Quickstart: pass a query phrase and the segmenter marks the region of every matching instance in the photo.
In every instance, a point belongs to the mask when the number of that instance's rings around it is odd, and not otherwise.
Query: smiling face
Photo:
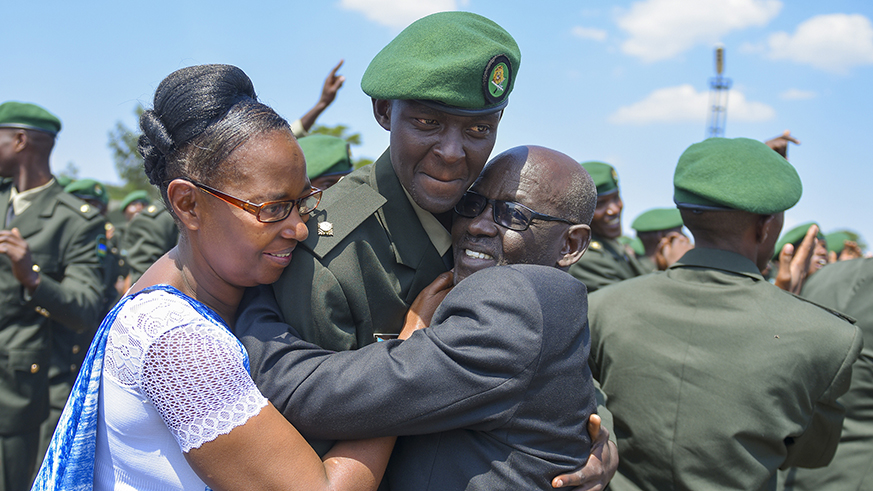
[[[459,282],[474,272],[492,266],[512,264],[535,264],[555,266],[564,255],[565,239],[570,225],[564,222],[533,220],[528,228],[522,231],[511,230],[494,222],[492,207],[490,203],[476,218],[467,218],[455,215],[452,230],[454,258],[454,282]],[[491,161],[471,189],[490,199],[519,202],[537,212],[569,220],[556,197],[562,196],[569,181],[568,169],[581,169],[575,161],[567,157],[568,165],[554,165],[554,161],[538,157],[543,155],[553,158],[558,153],[537,147],[519,147],[503,153]]]
[[[443,213],[449,211],[478,176],[486,162],[494,145],[501,112],[480,116],[459,116],[436,110],[414,101],[402,100],[387,101],[374,100],[374,112],[379,123],[390,132],[390,149],[392,165],[401,183],[417,204],[431,213]]]
[[[286,219],[273,223],[262,223],[252,214],[213,196],[197,190],[197,203],[204,211],[198,241],[200,248],[210,267],[224,282],[239,287],[247,287],[275,282],[290,261],[292,253],[298,242],[305,239],[309,233],[304,222],[309,216],[301,218],[296,207]],[[252,137],[232,153],[222,165],[233,168],[232,177],[209,184],[229,195],[258,204],[269,201],[297,199],[310,193],[310,188],[302,152],[289,131],[275,131]]]
[[[623,207],[623,203],[620,197],[618,188],[614,191],[597,197],[597,203],[591,225],[592,234],[609,239],[616,239],[620,237],[622,233],[621,224],[621,214]]]

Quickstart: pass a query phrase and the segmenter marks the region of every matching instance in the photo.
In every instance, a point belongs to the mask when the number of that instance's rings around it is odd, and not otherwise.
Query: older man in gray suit
[[[591,446],[584,427],[595,407],[593,383],[586,365],[588,346],[586,287],[564,272],[584,253],[590,237],[589,225],[596,197],[593,183],[585,171],[569,156],[539,147],[517,147],[496,157],[455,207],[456,215],[452,230],[456,285],[433,315],[430,328],[414,333],[406,341],[391,340],[348,352],[330,353],[296,339],[274,313],[275,309],[255,305],[243,310],[237,325],[254,327],[238,332],[250,355],[255,380],[276,406],[307,436],[334,439],[362,438],[377,435],[401,435],[385,478],[391,489],[526,489],[550,487],[554,475],[573,471],[583,463]],[[436,281],[448,284],[447,274]],[[433,294],[439,285],[425,292]]]

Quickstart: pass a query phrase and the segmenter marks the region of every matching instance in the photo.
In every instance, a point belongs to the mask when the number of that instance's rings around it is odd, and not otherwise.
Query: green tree
[[[117,121],[115,127],[107,133],[109,138],[108,145],[111,150],[117,173],[122,180],[127,191],[142,189],[152,192],[152,188],[143,170],[143,162],[138,150],[138,132],[130,130],[123,122]],[[142,105],[138,104],[134,111],[138,120],[144,110]]]

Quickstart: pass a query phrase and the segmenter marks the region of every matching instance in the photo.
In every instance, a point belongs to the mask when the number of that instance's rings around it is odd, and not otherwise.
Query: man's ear
[[[175,179],[169,183],[167,191],[170,206],[185,228],[189,230],[198,230],[200,225],[200,214],[201,208],[196,207],[198,203],[197,198],[201,197],[195,185],[185,180],[179,179]]]
[[[377,122],[386,130],[390,131],[392,101],[388,100],[376,99],[372,98],[372,102],[374,115]]]
[[[756,223],[756,227],[755,231],[756,235],[756,241],[759,245],[765,242],[772,233],[778,236],[781,230],[774,230],[776,223],[776,217],[775,213],[770,215],[760,215]]]
[[[580,259],[589,246],[591,237],[591,231],[589,225],[583,224],[579,224],[570,226],[564,237],[564,242],[561,251],[561,256],[557,263],[558,268],[568,268]]]

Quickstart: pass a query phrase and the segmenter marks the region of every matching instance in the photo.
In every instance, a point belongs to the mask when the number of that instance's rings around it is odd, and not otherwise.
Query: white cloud
[[[791,88],[781,93],[779,97],[784,100],[807,100],[815,98],[818,96],[817,92],[793,88]]]
[[[710,105],[708,92],[698,92],[690,83],[678,86],[657,89],[641,101],[620,108],[608,118],[609,122],[619,124],[637,124],[693,122],[705,123],[709,118]],[[763,103],[748,101],[743,93],[732,89],[728,94],[727,111],[727,121],[757,122],[771,120],[775,115],[775,109]]]
[[[576,37],[583,39],[588,39],[598,41],[602,41],[606,40],[607,36],[607,32],[605,30],[593,28],[588,28],[579,26],[575,26],[572,30],[572,34]]]
[[[873,26],[868,18],[859,14],[828,14],[814,17],[800,24],[793,35],[781,31],[770,36],[768,42],[770,59],[784,59],[811,66],[827,71],[838,73],[847,73],[852,66],[873,64]]]
[[[631,36],[622,45],[622,50],[627,54],[638,57],[647,63],[671,58],[699,44],[714,44],[729,32],[753,26],[764,26],[781,11],[782,3],[778,0],[647,0],[633,4],[617,21],[619,27]]]
[[[436,12],[456,10],[458,2],[454,0],[418,0],[414,1],[404,0],[340,0],[340,6],[345,9],[361,12],[370,20],[389,27],[398,28],[403,28],[419,18]],[[468,1],[462,0],[461,3],[465,5]]]

